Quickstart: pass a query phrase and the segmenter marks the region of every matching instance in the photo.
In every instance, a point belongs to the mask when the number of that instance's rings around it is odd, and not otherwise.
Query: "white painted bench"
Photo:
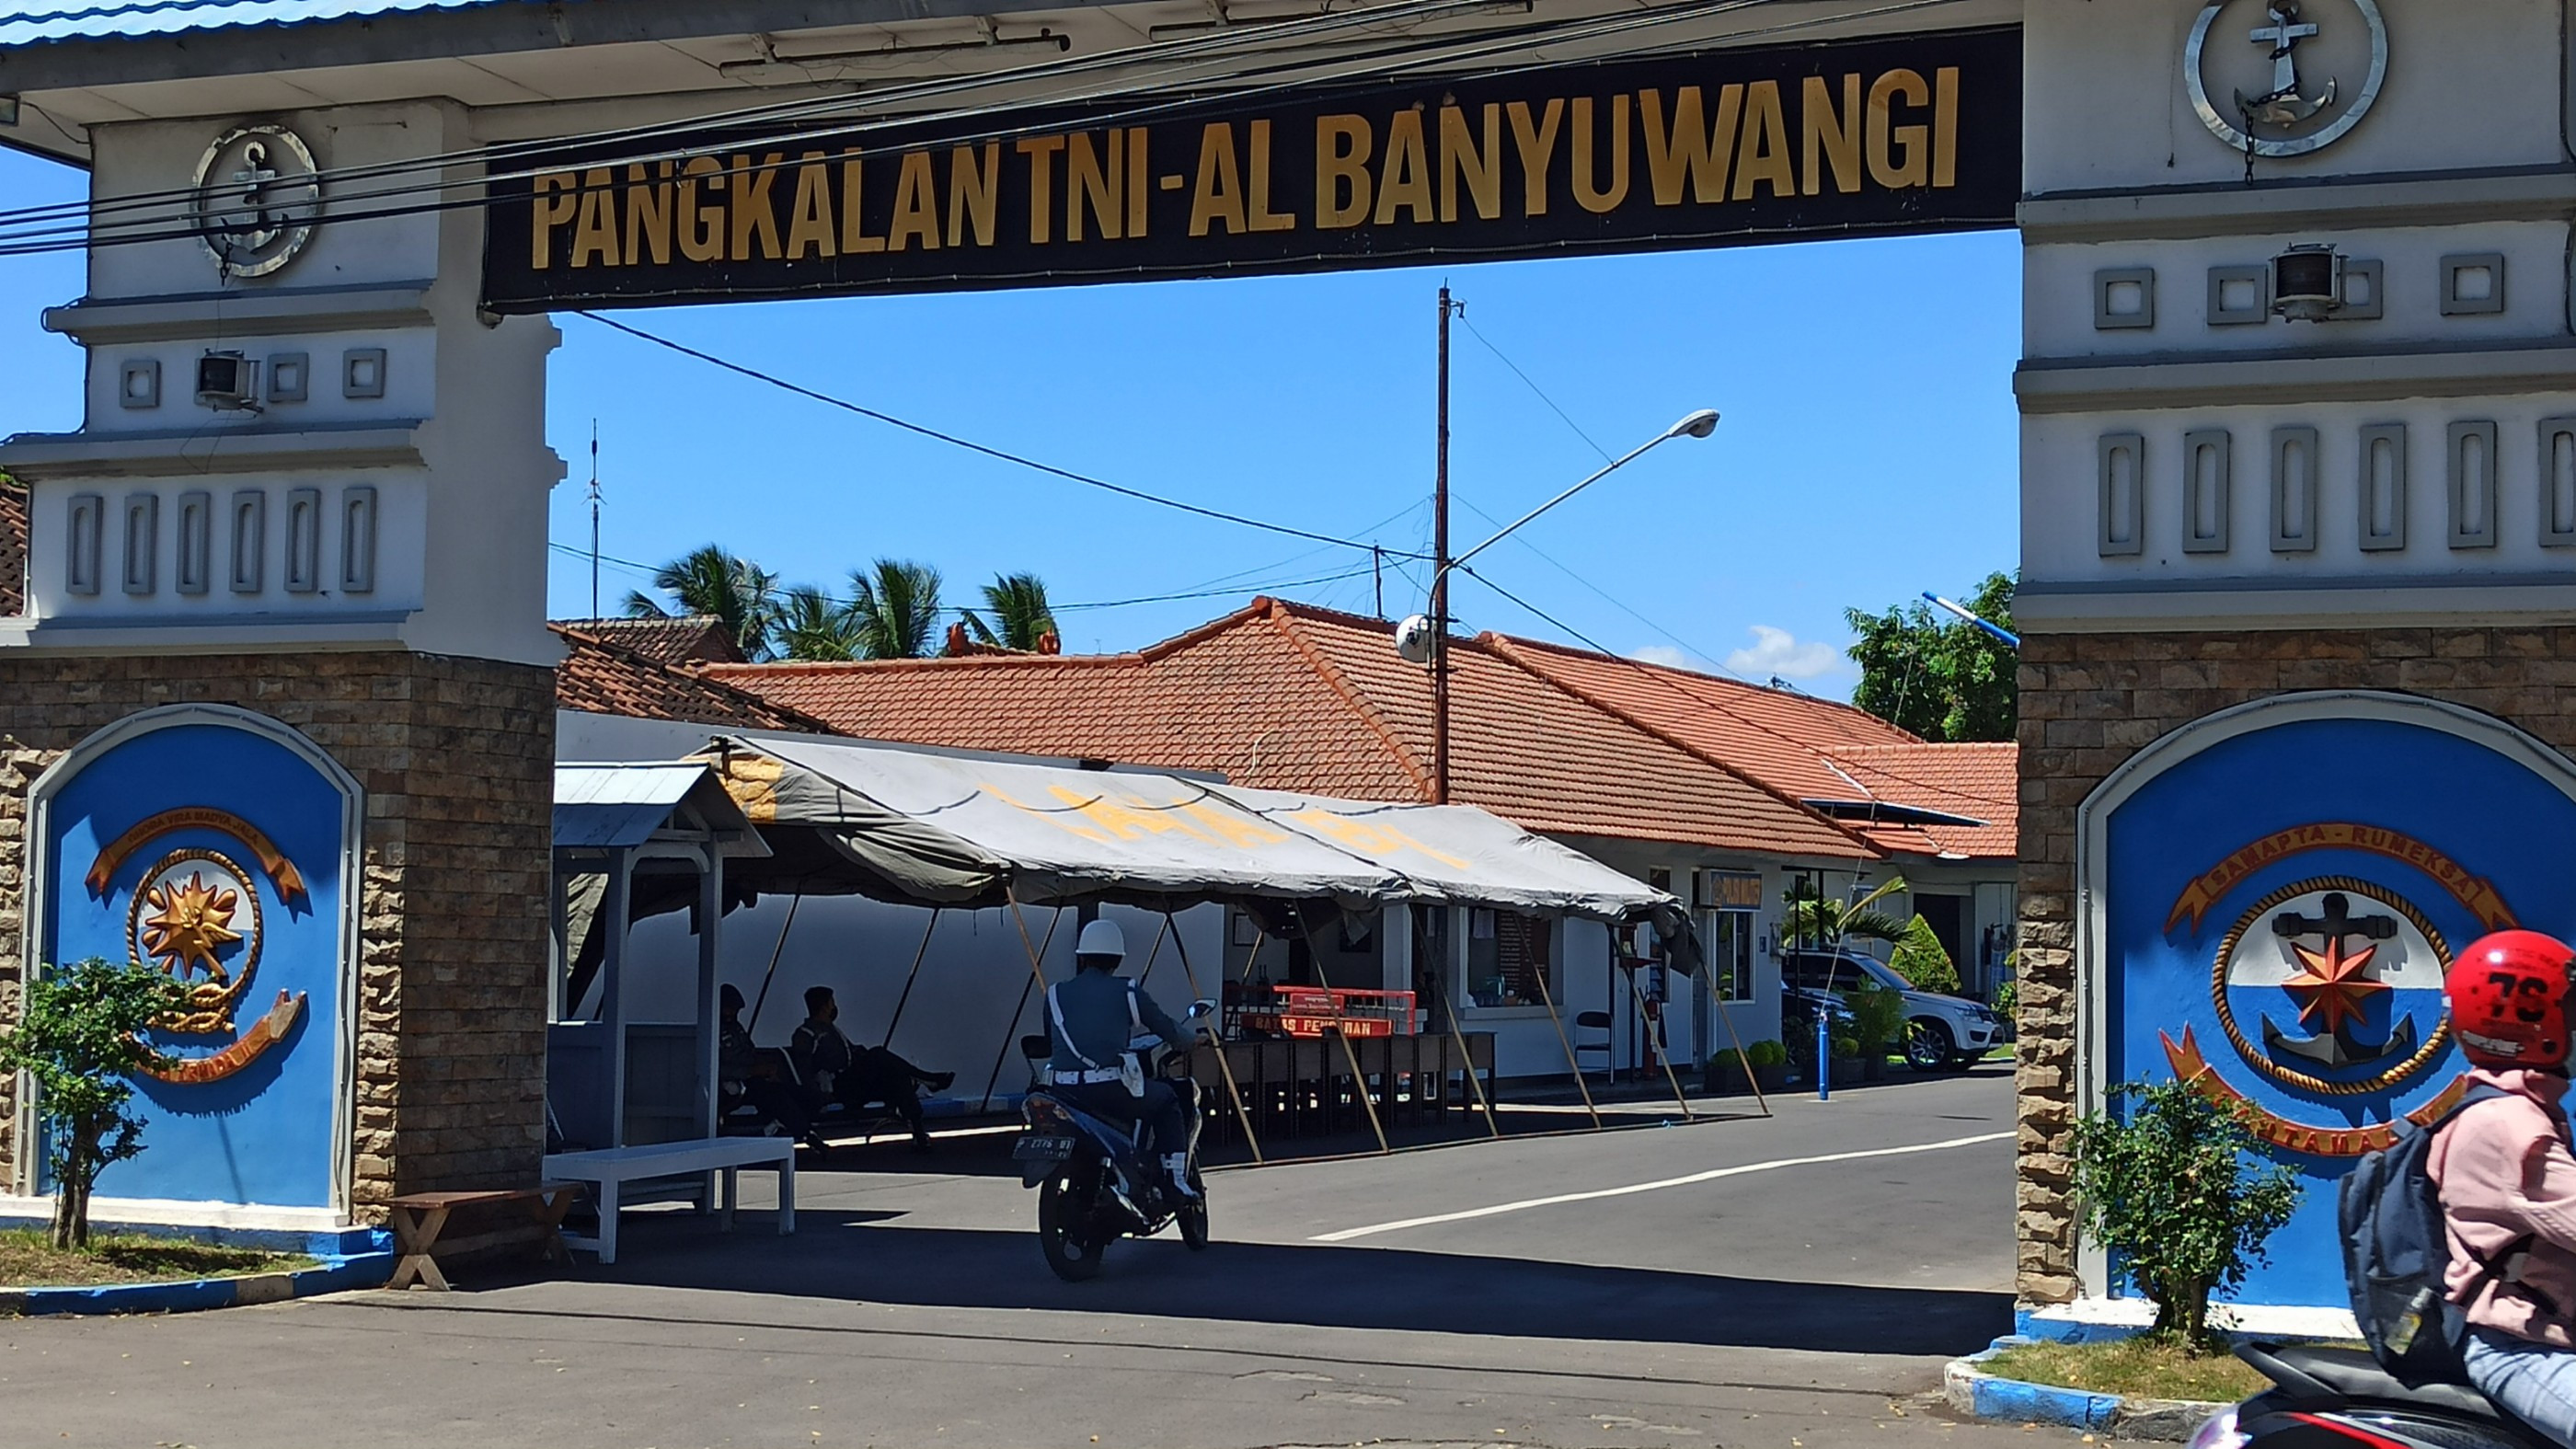
[[[783,1236],[794,1233],[795,1141],[784,1137],[730,1137],[552,1154],[542,1159],[545,1179],[575,1181],[590,1185],[601,1221],[596,1238],[565,1234],[566,1246],[596,1253],[600,1264],[614,1264],[621,1186],[628,1182],[693,1175],[706,1177],[704,1206],[715,1208],[725,1229],[730,1230],[737,1197],[737,1174],[741,1168],[774,1168],[778,1176],[778,1231]],[[722,1176],[722,1198],[714,1200],[714,1178]]]

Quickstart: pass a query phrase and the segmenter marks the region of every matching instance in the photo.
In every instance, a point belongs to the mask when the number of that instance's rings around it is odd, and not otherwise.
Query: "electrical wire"
[[[1564,29],[1536,38],[1524,35],[1383,64],[1374,55],[1338,76],[1304,76],[1226,93],[1236,104],[1271,93],[1315,89],[1364,76],[1388,78],[1459,64],[1505,51],[1526,50],[1543,39],[1576,43],[1788,0],[1702,0],[1696,4],[1586,22],[1550,22]],[[185,222],[158,230],[100,236],[88,223],[21,231],[19,237],[56,237],[52,240],[12,239],[7,213],[0,213],[0,257],[201,238],[204,226]],[[1906,0],[1870,11],[1791,22],[1717,38],[1740,41],[1862,19],[1958,4],[1967,0]],[[892,127],[926,124],[920,116],[871,120],[822,131],[803,130],[765,138],[727,138],[725,148],[804,143]],[[476,196],[357,211],[335,210],[322,221],[353,222],[490,206],[491,196]],[[563,169],[552,167],[494,176],[477,176],[366,193],[357,200],[375,200],[468,187],[486,188],[497,181],[527,179]],[[970,145],[1061,128],[1059,123],[1032,123],[907,142],[908,148]],[[1206,96],[1189,95],[1085,119],[1093,128],[1205,105]],[[602,168],[671,160],[706,153],[687,149],[598,160]],[[1479,69],[1478,79],[1491,79],[1550,67],[1553,62],[1533,61],[1519,65]],[[960,112],[960,118],[1023,111],[1028,103],[1015,100]],[[1710,41],[1702,37],[1627,51],[1632,59]],[[976,78],[980,84],[999,85],[1020,81],[1021,71],[996,71]],[[1104,91],[1100,96],[1059,98],[1049,104],[1068,105],[1133,93],[1132,89]],[[573,147],[585,144],[578,136],[547,141],[548,147]],[[748,165],[701,175],[722,176],[763,169]],[[1315,67],[1334,62],[1301,60],[1276,69]],[[711,123],[702,118],[689,124],[697,130]],[[132,198],[108,198],[103,204],[121,203]]]
[[[992,459],[1146,503],[1244,527],[1367,552],[1377,551],[1379,545],[1280,524],[1157,495],[1007,451],[800,385],[764,371],[732,361],[593,312],[579,311],[576,315],[632,337],[799,396]]]

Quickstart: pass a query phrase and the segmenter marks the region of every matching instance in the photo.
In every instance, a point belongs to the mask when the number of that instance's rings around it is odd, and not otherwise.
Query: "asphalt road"
[[[2010,1324],[2010,1079],[1991,1066],[1975,1075],[1780,1103],[1778,1116],[1223,1172],[1210,1182],[1218,1245],[1191,1255],[1174,1240],[1119,1244],[1101,1281],[1067,1286],[1046,1273],[1029,1228],[1033,1201],[1003,1169],[1001,1137],[952,1142],[927,1172],[801,1173],[798,1235],[781,1239],[752,1211],[730,1236],[685,1213],[630,1215],[615,1268],[448,1295],[370,1293],[178,1317],[0,1322],[0,1443],[291,1449],[307,1446],[1030,1446],[1545,1445],[1990,1446],[2064,1435],[1952,1422],[1928,1401],[1944,1359],[1979,1347]]]

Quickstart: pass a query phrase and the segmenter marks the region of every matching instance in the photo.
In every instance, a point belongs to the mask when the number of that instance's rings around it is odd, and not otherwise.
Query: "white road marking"
[[[1774,1160],[1710,1170],[1684,1176],[1582,1192],[1562,1194],[1341,1230],[1309,1238],[1315,1243],[1337,1243],[1407,1229],[1494,1216],[1556,1205],[1623,1196],[1796,1167],[1941,1151],[2012,1139],[2016,1132],[2002,1131],[1921,1144]]]

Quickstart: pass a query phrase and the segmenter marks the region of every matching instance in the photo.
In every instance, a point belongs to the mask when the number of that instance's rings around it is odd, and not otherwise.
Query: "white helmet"
[[[1123,960],[1128,952],[1122,930],[1115,922],[1105,919],[1095,919],[1082,927],[1075,949],[1077,958],[1099,956]]]

